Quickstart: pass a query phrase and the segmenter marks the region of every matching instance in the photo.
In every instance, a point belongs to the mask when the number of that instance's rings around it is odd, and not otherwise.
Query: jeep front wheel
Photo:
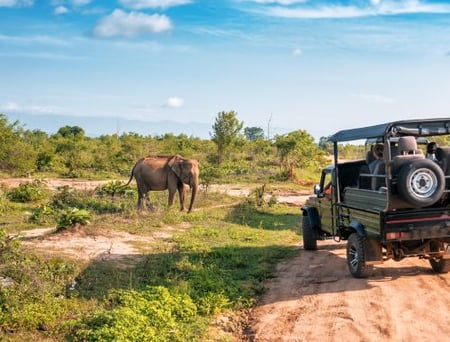
[[[441,197],[443,193],[445,185],[445,177],[441,168],[433,161],[426,159],[420,159],[404,165],[400,170],[398,176],[398,190],[403,199],[414,207],[423,207],[430,206],[437,202]]]
[[[307,216],[303,216],[302,221],[302,230],[303,242],[303,246],[305,250],[317,250],[317,235],[309,217]]]
[[[367,238],[356,233],[352,233],[349,237],[347,243],[347,262],[349,270],[353,277],[358,278],[364,278],[368,277],[371,269],[366,263]]]

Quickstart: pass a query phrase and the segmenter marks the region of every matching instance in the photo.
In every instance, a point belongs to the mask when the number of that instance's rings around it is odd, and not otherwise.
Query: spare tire
[[[398,174],[398,180],[397,185],[399,194],[408,203],[415,207],[425,207],[430,206],[437,202],[442,196],[445,186],[445,176],[439,165],[434,161],[427,159],[415,159],[408,163],[402,166]]]

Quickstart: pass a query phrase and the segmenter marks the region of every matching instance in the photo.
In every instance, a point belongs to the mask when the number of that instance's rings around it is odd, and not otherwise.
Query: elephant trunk
[[[188,213],[192,212],[192,210],[196,195],[198,188],[198,183],[199,182],[195,183],[190,186],[191,188],[191,198]]]

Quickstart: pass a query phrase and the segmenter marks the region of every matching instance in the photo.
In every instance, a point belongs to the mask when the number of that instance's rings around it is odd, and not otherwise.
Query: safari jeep
[[[440,146],[450,143],[450,118],[413,120],[398,121],[367,127],[339,131],[328,138],[334,145],[334,164],[322,170],[320,182],[314,189],[314,193],[301,208],[302,212],[302,229],[304,250],[317,250],[317,240],[333,238],[337,241],[347,240],[347,262],[350,273],[357,278],[363,278],[370,275],[372,265],[379,264],[388,259],[399,261],[407,257],[416,257],[428,259],[433,270],[439,273],[450,272],[450,147]],[[366,156],[358,160],[339,162],[338,143],[366,140]],[[383,156],[375,168],[370,168],[372,161],[371,149],[375,144],[381,144],[383,148]],[[426,143],[439,142],[431,155],[427,155]]]

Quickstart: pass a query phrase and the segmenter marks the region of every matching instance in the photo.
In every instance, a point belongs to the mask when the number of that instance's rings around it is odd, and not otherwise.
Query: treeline
[[[283,135],[279,135],[269,140],[265,138],[263,129],[256,127],[244,127],[244,123],[238,120],[236,111],[219,112],[211,129],[211,139],[203,139],[182,134],[176,135],[169,133],[158,136],[145,136],[131,132],[119,135],[115,134],[96,137],[88,137],[80,126],[63,126],[56,133],[50,135],[41,130],[28,130],[18,121],[11,123],[5,114],[0,114],[0,173],[4,176],[26,176],[45,175],[49,176],[78,178],[82,177],[99,178],[128,177],[136,160],[143,156],[154,154],[179,154],[185,157],[198,159],[202,167],[202,180],[206,182],[214,177],[223,179],[234,176],[242,177],[273,178],[280,180],[295,179],[298,175],[299,170],[318,170],[326,163],[330,147],[323,138],[317,145],[309,133],[303,130],[297,130]]]

